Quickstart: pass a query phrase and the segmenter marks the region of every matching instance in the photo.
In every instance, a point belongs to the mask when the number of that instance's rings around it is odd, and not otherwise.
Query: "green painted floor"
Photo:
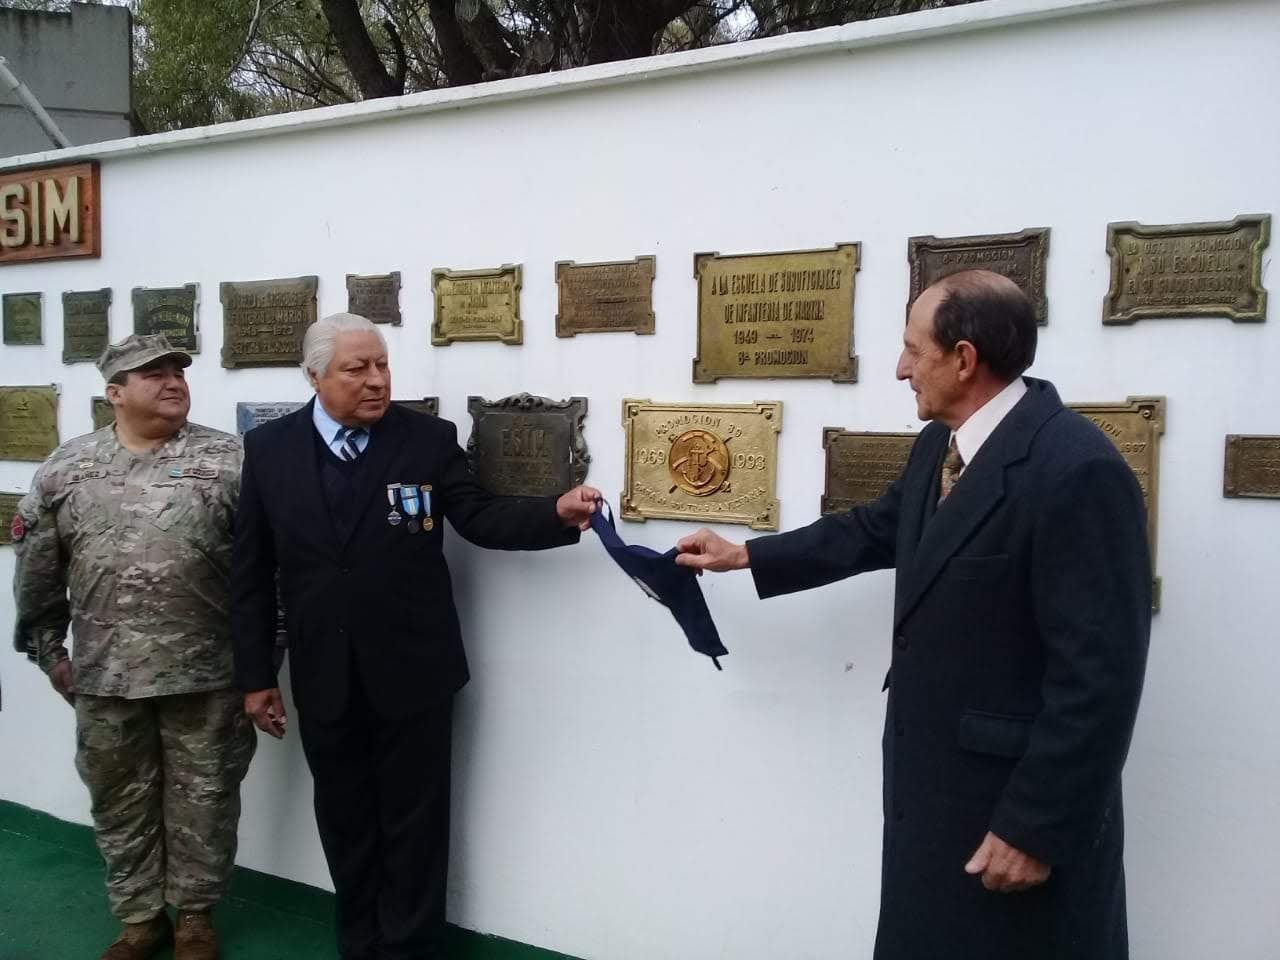
[[[107,909],[102,882],[103,867],[88,827],[68,823],[27,808],[0,800],[0,960],[96,960],[119,928]],[[332,923],[332,895],[316,888],[237,868],[229,896],[214,912],[223,960],[334,960],[336,953]],[[453,960],[572,960],[564,955],[454,928],[450,954]],[[159,955],[162,960],[171,960],[171,950]]]

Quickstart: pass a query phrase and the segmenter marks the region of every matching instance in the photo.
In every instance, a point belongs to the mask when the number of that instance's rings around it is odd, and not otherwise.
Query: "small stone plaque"
[[[908,309],[918,296],[933,283],[951,274],[967,270],[981,269],[998,273],[1014,281],[1032,301],[1037,324],[1047,324],[1048,310],[1045,280],[1050,231],[1048,227],[1026,229],[1016,233],[983,235],[949,238],[919,235],[908,240],[908,256],[911,276]]]
[[[59,445],[57,416],[58,400],[56,388],[52,386],[0,386],[0,459],[41,462]]]
[[[12,545],[13,541],[11,520],[16,516],[19,504],[25,495],[23,492],[0,491],[0,545]]]
[[[1085,416],[1107,435],[1133,471],[1141,489],[1147,512],[1147,528],[1150,554],[1153,570],[1153,608],[1159,609],[1160,579],[1154,576],[1157,553],[1159,454],[1160,438],[1165,430],[1166,399],[1162,396],[1130,397],[1123,403],[1072,403],[1067,406]]]
[[[1251,498],[1280,499],[1280,435],[1227,435],[1225,444],[1223,497],[1234,498]]]
[[[823,429],[823,446],[826,453],[826,472],[825,489],[821,499],[821,513],[825,515],[843,512],[877,500],[903,472],[912,447],[917,439],[917,433],[887,432],[852,432],[833,427]]]
[[[366,318],[373,322],[400,326],[402,321],[399,299],[401,286],[401,274],[397,271],[384,275],[346,275],[348,295],[348,311]]]
[[[777,436],[781,426],[782,402],[713,405],[656,403],[646,400],[623,400],[623,420],[625,436],[625,475],[620,514],[625,519],[642,521],[652,518],[747,524],[753,529],[778,530],[779,504],[776,494]]]
[[[4,294],[2,300],[3,322],[3,342],[7,345],[42,345],[42,294],[38,292]]]
[[[483,487],[498,495],[543,496],[562,493],[585,480],[590,459],[583,434],[583,426],[589,401],[583,396],[559,401],[523,393],[493,401],[476,396],[468,397],[468,409],[474,425],[466,448],[472,469]]]
[[[572,261],[556,262],[559,307],[556,317],[556,336],[571,337],[581,333],[622,332],[650,335],[655,331],[655,317],[652,304],[652,288],[655,271],[656,257],[649,255],[624,261],[578,264]]]
[[[143,335],[164,334],[173,347],[192,353],[199,353],[198,311],[199,285],[194,283],[172,288],[132,288],[132,299],[134,318],[134,333]]]
[[[1224,222],[1147,226],[1132,222],[1108,224],[1107,251],[1111,259],[1111,285],[1103,305],[1103,324],[1130,324],[1143,318],[1225,317],[1237,322],[1263,322],[1266,318],[1267,294],[1261,283],[1262,253],[1269,243],[1270,215],[1246,215]]]
[[[304,406],[307,401],[284,401],[280,402],[236,402],[236,423],[237,433],[242,437],[250,430],[262,424],[294,412]]]
[[[820,378],[842,383],[856,382],[857,366],[853,351],[854,285],[860,259],[860,243],[844,243],[831,249],[738,255],[695,254],[694,273],[698,286],[698,341],[692,379],[696,383],[712,383],[721,378]]]
[[[522,324],[520,316],[520,292],[522,284],[522,269],[520,265],[505,265],[499,268],[486,270],[458,271],[442,268],[432,270],[432,284],[434,299],[433,345],[444,346],[456,341],[476,341],[495,340],[512,345],[522,344]]]
[[[83,362],[96,362],[101,356],[109,341],[109,310],[112,299],[112,289],[106,288],[93,291],[69,291],[62,294],[64,330],[62,359],[64,363]]]
[[[439,397],[425,397],[419,400],[403,400],[393,401],[404,407],[419,413],[434,416],[439,416]]]
[[[316,296],[318,279],[315,275],[294,278],[241,282],[223,282],[220,286],[220,298],[223,306],[224,334],[221,365],[228,369],[259,366],[296,366],[302,362],[302,342],[305,331],[317,318]]]
[[[114,409],[108,399],[102,396],[92,396],[91,401],[91,416],[94,432],[114,423]]]

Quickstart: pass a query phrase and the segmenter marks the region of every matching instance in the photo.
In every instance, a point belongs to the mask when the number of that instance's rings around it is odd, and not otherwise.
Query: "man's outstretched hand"
[[[745,545],[732,543],[710,530],[703,528],[677,542],[678,554],[675,559],[678,565],[694,568],[700,574],[706,570],[717,572],[749,568],[749,556]]]
[[[581,531],[586,531],[590,525],[590,518],[597,508],[597,502],[602,499],[602,494],[594,488],[585,485],[581,485],[568,491],[559,497],[556,506],[558,516],[565,526],[576,526]]]

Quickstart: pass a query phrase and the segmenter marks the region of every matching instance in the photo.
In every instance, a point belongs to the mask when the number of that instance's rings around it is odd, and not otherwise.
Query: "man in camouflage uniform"
[[[242,455],[238,438],[187,421],[190,401],[184,370],[193,360],[160,335],[132,336],[107,348],[98,363],[117,422],[61,445],[39,469],[12,523],[16,549],[15,592],[18,622],[16,645],[28,652],[76,711],[78,771],[89,789],[97,843],[105,860],[109,906],[125,927],[101,960],[144,960],[175,939],[175,960],[213,960],[218,952],[208,912],[223,895],[233,866],[240,808],[239,787],[256,745],[255,735],[233,684],[228,599],[233,524]],[[63,646],[69,623],[75,638],[72,657]],[[176,934],[165,911],[166,902],[177,909]]]

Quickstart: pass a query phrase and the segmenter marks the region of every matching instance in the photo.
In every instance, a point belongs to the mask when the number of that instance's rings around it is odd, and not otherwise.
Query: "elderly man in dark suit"
[[[899,478],[879,501],[795,531],[736,545],[705,529],[681,541],[679,563],[715,571],[750,568],[762,598],[817,587],[864,571],[894,567],[897,571],[892,655],[884,739],[884,814],[881,905],[876,960],[1118,960],[1127,956],[1121,781],[1142,685],[1150,629],[1151,581],[1142,494],[1130,470],[1104,434],[1063,405],[1050,383],[1021,376],[1034,358],[1037,331],[1030,303],[1013,282],[989,271],[969,271],[943,279],[922,293],[910,311],[896,376],[911,383],[924,427]]]
[[[314,779],[314,805],[320,836],[336,891],[339,951],[344,960],[432,960],[443,956],[449,829],[451,716],[454,694],[469,679],[444,551],[444,519],[471,542],[490,548],[536,550],[576,542],[600,495],[594,488],[577,487],[556,498],[492,497],[471,476],[452,423],[392,405],[387,349],[378,328],[362,317],[339,313],[311,325],[304,339],[304,369],[317,395],[303,409],[247,433],[232,573],[232,620],[237,684],[245,694],[245,708],[261,730],[280,738],[287,722],[273,663],[277,612],[277,574],[286,617],[292,684],[305,754]]]

